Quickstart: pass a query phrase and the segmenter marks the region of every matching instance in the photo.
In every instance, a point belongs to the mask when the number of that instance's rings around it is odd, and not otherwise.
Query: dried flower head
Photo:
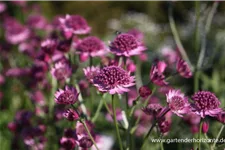
[[[78,94],[76,89],[72,87],[66,86],[64,90],[60,89],[55,93],[55,102],[58,104],[73,104],[77,101],[78,97],[79,94]]]
[[[193,111],[197,114],[201,116],[203,118],[205,118],[206,115],[212,116],[213,117],[217,115],[223,111],[220,107],[219,109],[220,104],[221,104],[217,97],[212,93],[208,91],[198,91],[200,92],[196,92],[192,97],[192,99],[194,102],[192,106]]]
[[[123,34],[119,34],[110,44],[110,51],[114,53],[119,56],[124,56],[129,57],[133,55],[138,55],[142,53],[142,51],[146,50],[146,48],[143,44],[143,43],[137,40],[133,35],[125,33],[121,33]]]

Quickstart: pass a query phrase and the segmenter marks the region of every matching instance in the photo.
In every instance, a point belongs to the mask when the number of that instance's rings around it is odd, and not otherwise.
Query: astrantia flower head
[[[128,92],[129,90],[128,88],[134,85],[135,85],[135,80],[134,76],[130,76],[130,73],[129,73],[120,67],[116,66],[108,66],[103,68],[98,72],[97,72],[93,78],[93,84],[97,87],[99,91],[104,92],[109,92],[110,94],[114,94],[116,93],[121,94],[125,92]]]
[[[219,109],[220,104],[221,104],[217,97],[212,93],[208,91],[198,91],[200,92],[196,92],[192,97],[192,99],[194,102],[192,106],[193,112],[194,112],[199,115],[203,118],[205,118],[206,115],[212,116],[212,117],[216,116],[223,111],[220,107]]]
[[[188,113],[190,110],[190,105],[188,101],[188,98],[184,96],[184,94],[179,91],[181,90],[171,90],[167,93],[169,94],[166,94],[168,106],[172,112],[181,117],[183,117],[183,114]]]
[[[41,43],[41,49],[46,53],[50,55],[52,55],[54,52],[56,48],[57,44],[56,40],[50,39],[48,39],[44,41]]]
[[[7,28],[5,33],[5,37],[8,42],[12,44],[18,44],[24,41],[29,38],[30,34],[30,30],[24,26],[20,25],[22,24],[17,23],[13,23],[10,25],[12,26]]]
[[[70,121],[74,121],[79,119],[79,115],[76,111],[72,109],[67,109],[69,110],[66,110],[63,114],[64,117]]]
[[[79,93],[78,94],[77,90],[73,87],[66,86],[64,90],[60,89],[55,93],[55,102],[58,104],[73,104],[77,101]]]
[[[53,76],[58,80],[64,80],[70,77],[72,73],[72,70],[68,63],[64,62],[58,62],[58,64],[57,62],[51,70],[51,72],[52,76]]]
[[[60,143],[61,147],[65,149],[66,150],[71,150],[75,148],[76,144],[76,142],[74,138],[71,138],[63,137],[60,139]]]
[[[78,54],[82,54],[83,55],[95,57],[96,56],[101,56],[107,53],[107,49],[104,43],[98,38],[94,36],[89,36],[78,42],[75,46],[76,49]]]
[[[148,86],[143,86],[139,88],[139,94],[142,98],[146,98],[151,95],[152,91],[150,90]]]
[[[125,33],[121,33],[123,34],[119,34],[110,44],[110,51],[114,53],[119,56],[124,56],[129,57],[133,55],[138,55],[142,53],[142,51],[146,50],[146,48],[143,44],[143,43],[137,40],[133,35]]]
[[[84,68],[83,70],[86,77],[89,81],[90,82],[92,83],[93,81],[94,76],[101,70],[99,69],[101,68],[92,66],[90,67]]]
[[[44,29],[47,25],[47,21],[43,16],[39,15],[32,15],[28,17],[27,23],[30,27],[38,29]]]
[[[144,37],[143,33],[137,29],[132,29],[130,30],[126,33],[133,35],[134,37],[140,41],[143,41]]]
[[[154,117],[158,117],[163,108],[159,103],[155,103],[157,104],[150,104],[146,107],[142,109],[145,114],[149,115],[153,115]]]
[[[165,76],[163,74],[162,69],[155,65],[154,64],[151,68],[150,75],[150,80],[155,84],[159,86],[167,85],[168,84],[165,80]]]
[[[187,62],[181,59],[179,59],[176,66],[177,71],[182,77],[187,78],[188,78],[192,77],[192,73],[190,68]]]
[[[60,18],[59,20],[61,24],[61,26],[65,32],[70,32],[74,34],[86,34],[90,32],[91,30],[91,29],[88,25],[85,19],[82,17],[78,15],[66,15],[66,17],[64,18]]]

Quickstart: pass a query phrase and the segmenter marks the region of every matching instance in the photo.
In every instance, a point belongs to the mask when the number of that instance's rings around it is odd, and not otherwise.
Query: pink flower
[[[41,49],[46,53],[50,55],[52,55],[56,49],[57,44],[56,40],[51,39],[47,39],[41,43]]]
[[[101,69],[94,75],[93,80],[93,85],[97,87],[99,91],[104,92],[109,92],[110,94],[114,94],[116,93],[121,94],[125,92],[128,92],[129,90],[128,88],[134,85],[135,85],[135,78],[134,76],[130,76],[130,73],[129,73],[120,67],[116,66],[108,66]]]
[[[76,143],[75,139],[73,138],[62,137],[60,140],[60,143],[61,147],[65,149],[66,150],[70,150],[74,149],[77,144]]]
[[[87,37],[81,40],[77,43],[75,45],[76,50],[78,54],[80,54],[93,57],[105,55],[107,53],[107,49],[108,49],[102,41],[98,38],[94,36],[91,36]]]
[[[93,81],[94,76],[101,70],[99,69],[101,68],[92,66],[90,67],[84,68],[83,70],[86,77],[89,81],[90,82],[92,83]]]
[[[57,46],[57,50],[61,52],[65,52],[63,53],[68,52],[70,51],[70,49],[71,45],[72,41],[73,40],[63,40],[59,42]]]
[[[110,44],[110,51],[119,56],[124,56],[129,57],[133,55],[138,55],[142,53],[142,51],[146,50],[147,49],[143,44],[143,43],[138,41],[134,36],[130,34],[122,33],[123,34],[119,34]]]
[[[0,85],[4,84],[5,80],[4,76],[0,74]]]
[[[64,80],[70,77],[72,73],[72,70],[68,63],[64,62],[58,62],[58,64],[57,62],[51,70],[51,73],[53,77],[54,77],[58,80]]]
[[[43,16],[39,15],[30,15],[27,20],[27,23],[30,27],[38,29],[45,29],[43,28],[47,27],[47,21]]]
[[[172,112],[181,117],[183,117],[183,114],[185,114],[189,112],[190,110],[190,104],[188,102],[188,98],[184,96],[184,94],[179,91],[181,90],[171,90],[167,93],[169,94],[166,94],[168,106]]]
[[[0,3],[0,13],[4,12],[6,9],[7,8],[5,3],[1,2]]]
[[[146,107],[142,109],[145,114],[149,115],[153,115],[154,118],[161,117],[159,116],[161,112],[163,109],[163,107],[158,103],[154,103],[156,104],[150,104]]]
[[[134,63],[131,59],[128,59],[126,62],[127,70],[131,72],[135,72],[136,70],[136,65]]]
[[[212,93],[208,91],[198,91],[200,92],[196,92],[192,97],[192,99],[194,102],[192,106],[193,112],[194,112],[199,115],[203,118],[207,115],[214,117],[221,113],[223,110],[220,108],[219,107],[221,103],[220,102],[216,96]]]
[[[216,116],[216,119],[220,122],[224,124],[225,124],[225,112],[224,111],[222,112]]]
[[[30,30],[27,28],[18,23],[13,23],[15,24],[11,24],[11,26],[7,28],[5,33],[5,37],[8,42],[12,44],[18,44],[22,42],[23,42],[29,38],[30,34]]]
[[[163,64],[158,64],[160,65],[155,66],[157,65],[153,65],[151,68],[150,75],[150,80],[155,84],[159,86],[163,86],[168,84],[165,80],[165,76],[164,76],[162,71],[164,71],[164,67]]]
[[[192,73],[190,68],[188,64],[188,63],[181,59],[179,59],[176,66],[177,71],[182,77],[187,78],[188,78],[192,77]]]
[[[192,112],[189,113],[183,117],[184,121],[185,121],[190,125],[198,125],[200,123],[201,117],[198,115]]]
[[[209,123],[204,121],[202,125],[202,131],[203,133],[207,133],[209,128]]]
[[[164,61],[160,61],[157,63],[157,67],[160,73],[163,73],[165,70],[167,66],[167,65]]]
[[[74,104],[78,99],[79,92],[78,94],[76,89],[72,87],[66,86],[64,90],[60,89],[55,93],[55,102],[58,104]]]
[[[142,41],[143,41],[144,37],[143,33],[137,29],[133,28],[135,29],[131,29],[126,33],[133,35],[137,40]]]
[[[161,51],[162,54],[165,58],[168,63],[171,64],[175,63],[177,59],[178,55],[176,51],[171,48],[167,46],[168,47],[163,47]]]
[[[85,19],[82,17],[78,15],[66,15],[65,18],[60,18],[59,20],[61,24],[61,26],[65,33],[66,32],[67,32],[75,34],[86,34],[90,32],[91,31],[91,27],[89,27]]]
[[[139,88],[139,94],[142,98],[146,98],[151,95],[152,91],[150,90],[148,86],[143,86]]]
[[[63,114],[64,117],[70,121],[75,121],[79,119],[79,115],[75,110],[71,109],[67,109]]]

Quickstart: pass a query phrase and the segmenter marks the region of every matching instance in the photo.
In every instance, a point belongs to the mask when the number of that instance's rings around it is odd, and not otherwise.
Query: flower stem
[[[218,133],[216,139],[218,140],[225,126],[225,125],[222,125],[219,132]],[[215,141],[212,146],[212,149],[214,149],[216,145],[216,141]]]
[[[148,138],[150,135],[153,129],[156,125],[158,121],[159,120],[165,115],[167,115],[165,114],[171,110],[169,109],[168,109],[164,111],[160,117],[156,120],[155,119],[151,127],[148,132],[144,138],[144,139],[141,149],[143,149],[145,145],[147,142],[145,142],[149,139]]]
[[[172,5],[170,5],[169,10],[169,14],[168,12],[169,16],[169,21],[171,30],[174,37],[175,42],[182,57],[189,65],[192,71],[193,69],[193,67],[185,50],[183,46],[179,37],[178,32],[176,28],[175,22],[172,15]]]
[[[121,139],[118,126],[116,116],[115,103],[114,99],[114,95],[112,95],[112,100],[113,114],[113,118],[116,129],[117,137],[119,142],[120,150],[123,150],[122,142]]]
[[[199,135],[198,139],[199,137],[198,150],[201,150],[201,141],[200,143],[202,130],[203,121],[201,119],[199,130]]]
[[[199,1],[195,1],[195,14],[196,18],[195,23],[195,49],[197,53],[199,49],[199,38],[200,40],[199,35],[199,25],[200,11],[200,2]]]
[[[81,122],[84,126],[88,134],[96,149],[99,150],[99,148],[97,146],[96,141],[95,143],[94,139],[91,134],[84,120],[82,119],[80,120]]]
[[[92,117],[92,122],[95,122],[97,119],[101,110],[104,103],[104,101],[106,94],[103,94],[102,98],[101,99],[97,109],[93,118]]]

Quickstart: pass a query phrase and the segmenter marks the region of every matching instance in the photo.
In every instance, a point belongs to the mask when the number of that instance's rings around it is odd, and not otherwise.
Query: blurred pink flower
[[[177,62],[176,68],[178,73],[183,77],[186,78],[188,78],[192,77],[192,73],[190,68],[188,64],[188,63],[181,59],[180,58]]]
[[[81,40],[75,44],[75,48],[77,53],[80,54],[84,55],[88,57],[93,57],[105,55],[108,51],[108,49],[104,43],[98,38],[94,36],[91,36],[87,37]]]
[[[169,84],[165,81],[165,77],[161,71],[164,71],[164,65],[159,65],[161,64],[157,65],[153,65],[151,68],[150,75],[150,80],[155,84],[159,86],[163,86]],[[159,67],[160,66],[160,69]]]
[[[65,104],[69,105],[70,104],[74,104],[78,99],[79,92],[78,94],[77,91],[74,87],[72,87],[66,86],[64,90],[60,89],[55,93],[55,102],[58,104]]]
[[[71,75],[72,74],[72,70],[68,63],[64,62],[60,62],[62,61],[58,62],[57,62],[51,70],[51,72],[52,76],[56,78],[58,80],[64,80],[68,79]]]
[[[110,44],[110,51],[115,54],[119,56],[124,56],[129,57],[133,55],[138,55],[142,53],[143,51],[147,49],[143,44],[143,43],[137,40],[134,36],[130,34],[123,33],[118,35],[117,36]]]
[[[85,19],[82,17],[78,15],[66,15],[65,18],[59,18],[59,20],[61,24],[61,26],[64,32],[67,32],[75,34],[86,34],[90,32],[91,31],[91,27],[89,27]]]
[[[140,31],[139,30],[134,28],[135,29],[131,29],[126,33],[133,35],[137,40],[142,41],[144,40],[144,34]]]

